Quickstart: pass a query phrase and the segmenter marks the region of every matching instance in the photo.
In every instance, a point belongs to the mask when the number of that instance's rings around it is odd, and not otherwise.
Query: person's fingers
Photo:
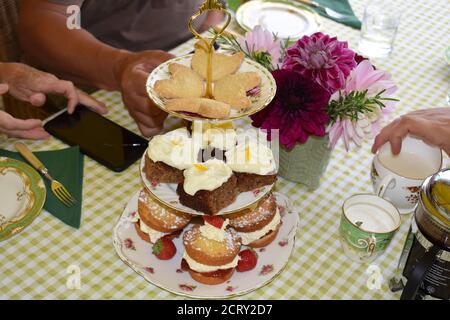
[[[6,84],[0,84],[0,95],[2,95],[8,92],[9,88],[10,87]]]
[[[144,125],[143,124],[138,122],[137,124],[140,131],[145,137],[151,137],[156,135],[161,132],[161,128],[154,128],[148,127]]]
[[[98,113],[103,114],[107,114],[108,110],[105,104],[97,100],[91,96],[84,92],[80,90],[77,90],[79,98],[79,102],[84,105],[97,112]],[[69,109],[69,114],[71,114],[74,110],[71,112]]]
[[[375,154],[381,147],[383,145],[387,142],[386,136],[381,133],[377,135],[373,144],[371,151]]]
[[[60,95],[65,96],[68,100],[67,108],[73,112],[75,108],[78,103],[78,95],[75,87],[72,82],[60,80],[55,77],[50,78],[52,79],[46,81],[42,81],[39,85],[34,91],[39,92],[46,94],[51,93]]]
[[[148,115],[150,117],[156,117],[161,115],[166,113],[154,104],[149,98],[148,96],[142,96],[131,93],[132,94],[123,93],[123,101],[127,108],[131,110],[135,110]]]
[[[39,93],[34,93],[36,94],[32,94],[29,98],[29,102],[34,106],[39,107],[45,104],[46,98],[45,94]]]
[[[52,136],[42,128],[34,128],[36,129],[28,130],[15,130],[7,131],[6,134],[10,137],[27,139],[38,140],[44,140],[48,139]]]
[[[150,73],[142,68],[139,68],[134,71],[135,94],[140,96],[143,97],[148,97],[146,89],[146,84],[149,74]]]
[[[17,119],[13,117],[9,114],[5,112],[0,111],[0,127],[7,131],[16,130],[31,130],[43,126],[42,121],[37,119],[29,119],[25,120]]]
[[[130,114],[136,122],[150,128],[161,128],[162,126],[160,119],[154,118],[148,115],[138,111],[134,110],[130,110]]]
[[[30,102],[30,98],[35,92],[26,87],[15,85],[17,86],[10,85],[9,88],[9,92],[11,95],[17,99],[22,100],[20,101]]]
[[[397,155],[401,152],[403,137],[399,136],[393,136],[389,141],[391,145],[391,151],[393,155]]]

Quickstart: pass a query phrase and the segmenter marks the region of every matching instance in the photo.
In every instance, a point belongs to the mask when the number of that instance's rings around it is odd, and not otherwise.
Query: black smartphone
[[[78,145],[82,153],[90,157],[110,169],[116,172],[122,172],[139,159],[148,147],[148,140],[126,129],[82,105],[78,105],[74,114],[69,115],[66,111],[55,115],[44,121],[44,128],[55,137],[72,146]]]

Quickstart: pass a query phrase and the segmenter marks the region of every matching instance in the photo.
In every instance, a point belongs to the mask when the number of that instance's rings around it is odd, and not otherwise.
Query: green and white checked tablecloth
[[[118,258],[112,244],[112,230],[127,201],[141,186],[137,163],[122,174],[112,172],[86,157],[85,169],[83,215],[81,230],[72,230],[45,212],[29,227],[19,235],[5,242],[0,243],[0,299],[172,299],[177,297],[146,282]],[[369,150],[371,143],[367,142],[361,150],[345,153],[341,145],[334,151],[331,162],[319,189],[312,193],[301,186],[280,179],[276,189],[290,197],[300,215],[301,223],[292,257],[284,272],[270,284],[240,298],[247,299],[398,299],[400,295],[391,293],[386,284],[394,273],[408,228],[409,216],[404,217],[404,223],[386,253],[372,264],[380,269],[383,280],[381,289],[370,289],[367,285],[370,275],[368,267],[349,261],[343,253],[338,238],[338,229],[342,202],[352,194],[371,191],[369,172],[371,157]],[[396,41],[394,54],[387,60],[373,61],[378,67],[391,72],[399,87],[398,96],[401,100],[396,111],[397,116],[413,109],[445,106],[447,93],[450,89],[450,68],[444,61],[444,50],[450,43],[450,5],[448,0],[410,1],[397,1],[403,12],[402,21]],[[109,118],[138,133],[137,127],[123,107],[120,94],[101,91],[94,95],[109,106]],[[337,36],[341,40],[347,40],[351,48],[357,49],[359,32],[326,19],[322,19],[321,31]],[[68,277],[67,268],[72,265],[77,266],[81,269],[81,290],[71,290],[65,285]],[[34,151],[65,148],[63,144],[55,139],[44,142],[27,143]],[[172,50],[176,55],[192,51],[192,41]],[[364,1],[351,1],[356,14],[362,18]],[[15,140],[0,138],[0,148],[12,150]]]

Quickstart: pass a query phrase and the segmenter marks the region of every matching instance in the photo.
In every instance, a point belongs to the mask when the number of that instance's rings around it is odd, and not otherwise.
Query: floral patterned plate
[[[46,196],[46,189],[43,181],[40,175],[31,167],[23,162],[8,158],[0,157],[0,242],[18,233],[30,224],[40,213],[43,207]]]
[[[183,252],[182,235],[174,240],[177,250],[175,257],[168,261],[159,260],[152,253],[152,245],[140,239],[130,219],[137,209],[139,191],[131,199],[116,225],[113,234],[114,246],[119,257],[136,272],[149,282],[160,288],[175,294],[195,298],[208,298],[212,299],[227,298],[245,294],[255,290],[269,283],[282,272],[288,261],[295,244],[295,238],[299,219],[298,214],[291,211],[288,198],[280,194],[276,194],[279,209],[282,216],[282,225],[275,241],[265,248],[256,250],[259,256],[256,268],[248,272],[242,273],[235,272],[232,278],[226,283],[220,285],[210,286],[199,283],[193,280],[188,273],[180,269]]]
[[[155,104],[163,110],[177,117],[192,121],[198,120],[203,121],[227,121],[234,120],[249,116],[261,110],[269,104],[275,96],[276,90],[276,83],[271,73],[265,68],[259,64],[247,58],[245,58],[241,68],[236,72],[255,72],[259,74],[262,80],[261,85],[260,95],[253,98],[252,105],[250,108],[240,111],[232,110],[230,117],[226,119],[209,119],[194,115],[171,111],[167,110],[165,106],[166,99],[160,97],[154,90],[154,85],[157,80],[166,79],[170,77],[168,70],[168,65],[172,63],[178,63],[190,67],[193,54],[189,54],[184,56],[179,57],[169,60],[155,68],[149,76],[146,86],[148,94]]]
[[[147,152],[145,152],[141,160],[140,168],[141,178],[145,186],[152,196],[169,208],[194,215],[204,215],[204,213],[195,210],[181,204],[176,190],[177,188],[177,184],[160,183],[159,184],[148,180],[144,171],[145,163],[145,159]],[[217,215],[224,215],[233,213],[250,207],[256,203],[266,195],[274,188],[274,183],[249,192],[244,192],[239,194],[234,202],[227,207],[218,212]]]

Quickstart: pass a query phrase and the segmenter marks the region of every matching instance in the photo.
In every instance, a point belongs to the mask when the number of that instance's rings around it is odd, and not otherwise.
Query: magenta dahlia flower
[[[277,92],[275,97],[268,107],[253,116],[251,116],[254,126],[267,130],[271,140],[270,130],[279,129],[280,143],[288,149],[292,149],[297,143],[305,143],[311,135],[322,137],[326,135],[326,130],[329,120],[326,110],[330,97],[330,93],[318,84],[291,70],[276,70],[272,73],[276,81],[277,87]]]
[[[338,41],[336,37],[331,37],[320,32],[317,32],[310,36],[305,36],[298,40],[296,44],[287,49],[282,68],[296,71],[300,73],[306,78],[315,81],[332,93],[340,89],[344,86],[347,77],[357,64],[355,60],[355,52],[349,49],[347,42]]]

